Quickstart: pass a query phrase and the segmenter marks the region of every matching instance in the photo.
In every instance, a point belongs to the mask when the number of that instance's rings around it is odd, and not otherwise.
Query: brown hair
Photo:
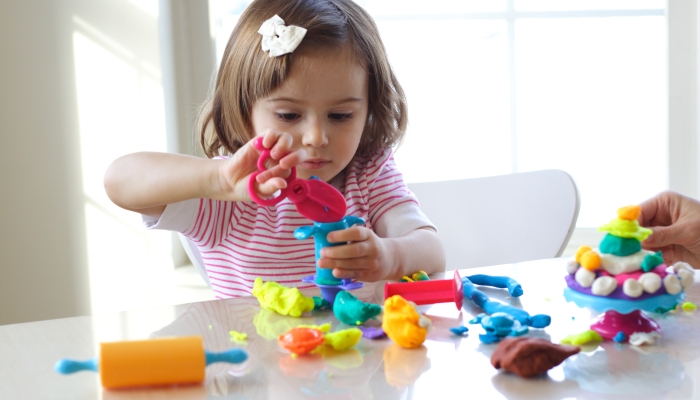
[[[296,25],[308,30],[298,48],[312,46],[318,47],[351,45],[359,59],[363,60],[369,76],[368,95],[368,116],[356,155],[365,156],[384,148],[400,144],[404,136],[407,123],[407,107],[404,93],[389,64],[385,49],[376,26],[369,14],[352,0],[255,0],[243,13],[232,33],[224,52],[213,93],[201,111],[199,120],[200,142],[207,157],[225,154],[233,154],[254,136],[251,120],[251,113],[256,100],[267,95],[278,87],[289,75],[294,59],[294,52],[271,58],[261,48],[262,36],[256,32],[263,22],[277,14],[284,20],[286,25]]]

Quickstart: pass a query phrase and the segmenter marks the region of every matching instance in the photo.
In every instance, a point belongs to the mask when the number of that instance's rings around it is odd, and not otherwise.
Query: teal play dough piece
[[[363,324],[367,320],[375,317],[381,313],[381,307],[375,304],[367,303],[357,299],[354,295],[346,291],[340,291],[336,297],[333,306],[333,312],[337,319],[346,324],[355,326]]]
[[[613,234],[607,234],[600,243],[599,250],[605,254],[612,254],[616,256],[627,256],[638,252],[642,249],[640,240],[632,238],[624,238],[612,235]]]
[[[662,256],[662,252],[660,251],[653,254],[646,255],[642,262],[641,267],[644,271],[644,272],[648,272],[658,266],[664,263]]]

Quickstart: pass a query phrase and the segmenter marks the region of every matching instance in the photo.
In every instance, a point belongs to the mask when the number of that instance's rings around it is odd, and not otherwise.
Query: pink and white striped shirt
[[[144,222],[148,228],[173,230],[180,232],[195,244],[200,253],[209,282],[217,297],[222,298],[243,296],[251,293],[254,279],[259,276],[265,281],[275,281],[285,286],[304,288],[314,286],[301,282],[302,278],[315,273],[314,239],[296,240],[292,234],[298,227],[311,225],[312,221],[298,213],[293,203],[286,199],[272,207],[263,207],[251,202],[222,201],[207,199],[195,199],[179,203],[168,205],[160,219],[144,217]],[[343,172],[331,182],[343,193],[348,207],[346,214],[361,217],[367,221],[365,226],[374,230],[379,237],[400,237],[416,229],[424,227],[434,227],[418,207],[417,199],[408,189],[395,165],[391,148],[365,158],[355,158]]]

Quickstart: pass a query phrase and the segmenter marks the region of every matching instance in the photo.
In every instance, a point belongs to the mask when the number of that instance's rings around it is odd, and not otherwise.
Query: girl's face
[[[331,180],[349,164],[358,148],[367,117],[368,109],[368,77],[366,72],[350,50],[345,47],[338,49],[308,50],[298,49],[291,73],[283,83],[269,95],[258,99],[255,104],[252,113],[252,124],[256,136],[262,135],[268,129],[289,133],[293,138],[292,150],[303,149],[307,152],[307,159],[297,166],[297,176],[304,179],[314,175],[327,182]]]

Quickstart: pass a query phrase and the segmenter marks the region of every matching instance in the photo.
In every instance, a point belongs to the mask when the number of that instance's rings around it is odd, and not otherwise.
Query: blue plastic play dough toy
[[[327,235],[333,231],[346,229],[356,225],[361,225],[365,224],[365,220],[359,217],[353,216],[345,216],[340,221],[328,223],[314,222],[313,226],[305,226],[297,228],[294,233],[295,238],[302,240],[313,236],[315,243],[316,273],[314,281],[320,285],[341,285],[341,279],[334,277],[331,269],[323,269],[318,267],[318,261],[321,254],[321,250],[325,247],[336,246],[345,244],[341,242],[337,243],[332,243],[327,240]]]

